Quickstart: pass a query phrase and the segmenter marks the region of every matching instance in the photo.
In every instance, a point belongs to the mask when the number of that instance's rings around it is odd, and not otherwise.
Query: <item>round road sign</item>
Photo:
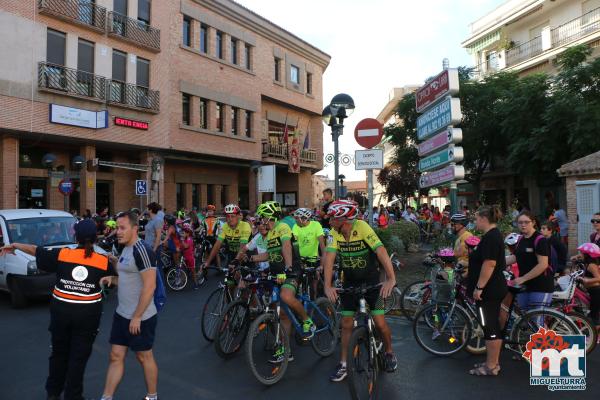
[[[358,144],[366,148],[371,148],[379,144],[382,138],[383,134],[383,126],[378,120],[371,118],[367,118],[360,121],[357,125],[355,129],[354,134],[356,140]]]
[[[73,183],[70,179],[66,178],[63,178],[59,183],[58,188],[59,192],[66,196],[68,196],[74,191],[74,187]]]

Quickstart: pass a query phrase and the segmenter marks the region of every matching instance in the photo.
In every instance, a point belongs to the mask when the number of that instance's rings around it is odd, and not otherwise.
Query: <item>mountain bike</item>
[[[218,287],[209,295],[203,307],[201,317],[201,328],[202,334],[207,341],[212,342],[214,339],[216,334],[217,324],[225,308],[233,299],[232,288],[234,287],[235,283],[228,267],[220,268],[220,272],[225,274],[223,281],[219,283]],[[206,267],[210,269],[218,269],[215,267]]]

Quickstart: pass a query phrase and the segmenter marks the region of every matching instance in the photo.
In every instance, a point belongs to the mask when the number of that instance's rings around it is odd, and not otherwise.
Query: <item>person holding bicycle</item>
[[[300,208],[292,213],[297,223],[293,227],[292,232],[298,246],[301,263],[305,266],[312,263],[316,265],[319,261],[319,252],[325,255],[325,245],[324,232],[320,223],[316,221],[311,221],[312,213],[310,209],[306,208]],[[312,286],[314,293],[316,293],[316,288],[317,280],[315,279]],[[323,267],[321,262],[320,267]]]
[[[359,212],[357,204],[353,201],[339,200],[332,203],[329,208],[328,215],[332,229],[328,240],[324,262],[325,286],[325,292],[330,301],[335,303],[338,297],[336,289],[332,286],[333,266],[338,252],[340,256],[340,265],[343,276],[344,288],[360,286],[364,284],[371,286],[380,282],[380,273],[378,263],[384,267],[386,278],[380,290],[368,293],[366,297],[375,324],[381,335],[385,348],[385,368],[387,372],[394,372],[397,367],[397,360],[393,352],[392,346],[391,331],[384,318],[384,304],[383,299],[390,295],[396,283],[392,263],[386,250],[379,238],[367,222],[357,219]],[[342,333],[340,362],[337,366],[335,371],[330,377],[330,381],[339,382],[345,379],[347,375],[346,365],[348,350],[348,345],[353,328],[353,317],[358,305],[358,300],[354,295],[342,294],[340,298],[342,305]]]
[[[590,312],[589,316],[595,324],[597,329],[600,327],[600,247],[593,243],[585,243],[578,248],[578,250],[581,255],[586,266],[584,277],[582,279],[583,283],[587,290],[590,297]]]
[[[192,226],[186,222],[183,226],[183,234],[181,243],[183,256],[186,265],[190,273],[191,273],[194,284],[194,290],[197,290],[199,288],[198,283],[195,265],[194,249],[193,230]]]
[[[475,368],[470,370],[468,374],[480,376],[497,376],[500,370],[499,359],[502,343],[502,330],[500,324],[500,310],[502,301],[508,293],[507,286],[503,273],[506,268],[503,237],[497,226],[498,221],[503,217],[497,206],[482,206],[476,213],[476,228],[484,233],[479,242],[469,255],[469,269],[467,293],[472,293],[477,306],[480,322],[483,328],[487,351],[486,362],[475,365]]]

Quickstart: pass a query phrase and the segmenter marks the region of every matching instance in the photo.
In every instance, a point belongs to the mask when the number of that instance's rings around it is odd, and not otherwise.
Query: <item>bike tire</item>
[[[471,338],[472,332],[472,321],[466,312],[459,306],[454,307],[453,313],[450,315],[452,304],[446,303],[435,303],[422,308],[415,316],[413,323],[413,336],[421,348],[430,353],[439,356],[449,356],[457,353],[464,349],[468,342],[465,338]],[[430,336],[432,343],[440,344],[440,349],[426,343]],[[441,345],[445,345],[447,341],[452,347],[448,349],[443,349]],[[444,325],[449,317],[453,319],[445,326]],[[438,328],[445,328],[440,332]]]
[[[249,328],[250,316],[250,311],[247,302],[243,300],[238,300],[230,303],[226,306],[217,324],[217,328],[214,340],[215,350],[218,355],[225,359],[229,358],[240,350],[245,340]]]
[[[586,354],[589,354],[596,348],[598,339],[598,332],[594,323],[590,318],[580,313],[575,312],[571,312],[566,315],[575,323],[581,333],[586,336]]]
[[[204,304],[201,319],[201,326],[202,334],[207,341],[212,342],[214,339],[216,332],[216,324],[226,305],[226,301],[225,288],[220,287],[214,290],[209,296]]]
[[[465,347],[465,351],[473,355],[481,355],[486,354],[487,350],[485,343],[484,332],[483,334],[483,329],[478,322],[472,331],[470,339],[468,339],[463,336],[463,340],[467,340],[467,344]]]
[[[181,268],[168,268],[166,275],[166,279],[167,285],[171,290],[175,291],[179,291],[183,290],[186,286],[188,281],[188,277],[186,271]]]
[[[334,305],[326,298],[318,298],[314,303],[314,307],[310,307],[309,315],[313,321],[317,329],[317,330],[324,329],[322,332],[316,332],[310,342],[315,352],[322,357],[328,357],[332,355],[336,348],[338,340],[338,330],[336,318],[336,311]],[[315,306],[323,315],[316,311]]]
[[[246,340],[246,361],[252,373],[257,380],[264,385],[269,386],[274,385],[282,379],[286,372],[289,360],[288,359],[290,351],[288,335],[282,325],[273,313],[265,313],[256,318],[250,326]],[[272,364],[267,361],[274,354],[275,350],[283,345],[284,353],[283,361],[279,364]],[[278,326],[279,332],[279,341],[275,341],[275,334]],[[262,334],[267,335],[263,338],[258,336]]]
[[[398,309],[409,321],[413,320],[414,316],[429,300],[431,296],[431,288],[425,288],[427,280],[417,280],[407,285],[401,292]]]
[[[353,329],[348,345],[347,381],[351,397],[354,400],[373,399],[377,398],[378,389],[377,380],[379,372],[379,362],[376,357],[370,355],[375,354],[371,347],[367,327],[363,325]]]
[[[387,314],[394,310],[398,309],[401,297],[401,292],[399,288],[395,286],[392,291],[388,297],[384,299],[384,310],[385,314]]]

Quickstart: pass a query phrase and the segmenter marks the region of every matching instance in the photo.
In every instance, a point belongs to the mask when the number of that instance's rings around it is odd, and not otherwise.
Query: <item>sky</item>
[[[504,0],[269,0],[235,0],[332,56],[331,61],[323,77],[323,103],[327,105],[336,93],[346,93],[352,96],[356,107],[354,112],[344,123],[344,134],[340,138],[340,153],[354,155],[354,150],[362,148],[355,143],[353,132],[357,123],[364,118],[376,118],[387,102],[389,94],[393,88],[408,85],[422,85],[425,79],[442,71],[442,60],[448,57],[451,67],[472,66],[471,56],[460,45],[469,35],[469,24],[502,4]],[[340,174],[344,174],[348,180],[365,180],[365,171],[354,171],[354,166],[340,166]],[[324,153],[334,153],[329,127],[325,127],[324,138]],[[333,165],[320,172],[333,177]]]

